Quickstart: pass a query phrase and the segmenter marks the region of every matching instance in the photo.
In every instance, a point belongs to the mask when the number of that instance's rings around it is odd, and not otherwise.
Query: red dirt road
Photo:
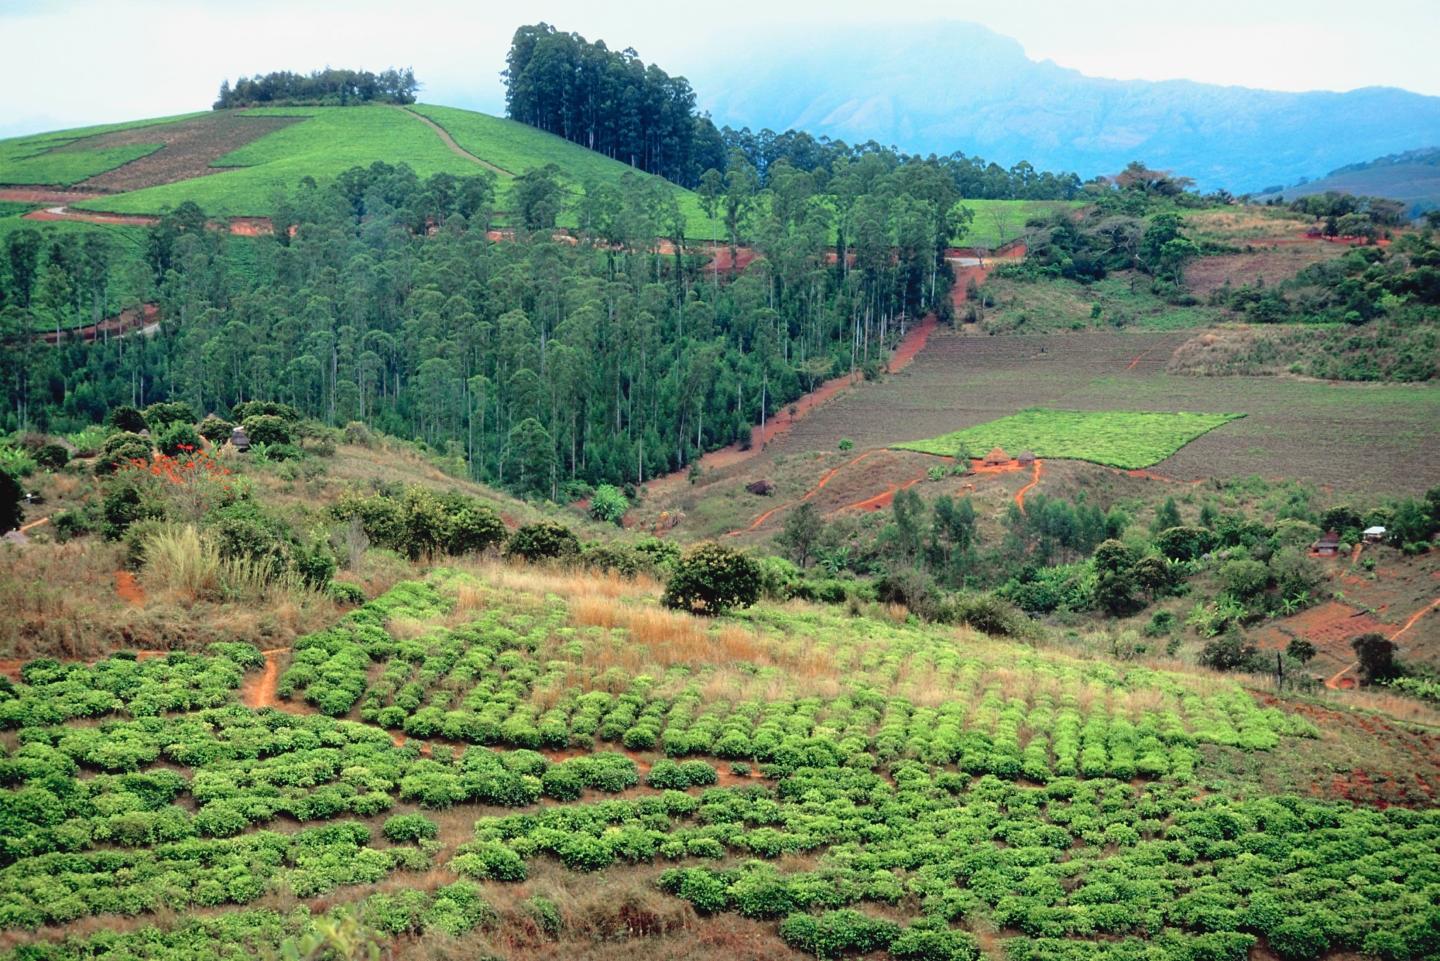
[[[1042,472],[1042,461],[1038,458],[1034,461],[1032,478],[1030,482],[1020,489],[1016,494],[1014,499],[1017,506],[1023,515],[1025,511],[1024,500],[1026,494],[1037,486],[1041,478]]]
[[[134,606],[143,606],[146,601],[146,595],[144,590],[131,572],[123,570],[117,570],[114,574],[117,595],[123,600]]]
[[[778,505],[760,514],[746,528],[729,531],[726,536],[736,536],[756,530],[777,512],[800,504],[810,500],[823,490],[835,476],[845,469],[853,466],[881,451],[877,448],[866,451],[846,463],[830,469],[824,473],[819,481],[799,499]]]
[[[138,309],[132,308],[98,323],[61,331],[57,338],[57,332],[52,330],[39,335],[36,338],[52,345],[76,336],[85,341],[90,342],[109,336],[121,336],[159,324],[160,319],[158,305],[152,303],[143,305]]]
[[[24,214],[22,219],[37,221],[63,221],[80,222],[101,225],[148,227],[160,222],[158,217],[143,215],[117,214],[77,210],[63,204]],[[259,217],[233,218],[225,223],[211,222],[210,229],[223,230],[235,236],[256,236],[267,235],[273,232],[273,225],[268,218]],[[94,199],[94,195],[79,195],[84,199]]]

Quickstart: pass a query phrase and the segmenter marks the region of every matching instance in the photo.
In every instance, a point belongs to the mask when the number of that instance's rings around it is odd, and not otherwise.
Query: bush
[[[1269,586],[1270,570],[1266,565],[1256,561],[1242,558],[1228,561],[1219,569],[1219,578],[1224,589],[1237,598],[1244,600],[1252,598],[1264,591]]]
[[[956,595],[942,606],[940,621],[948,623],[961,623],[986,634],[1010,637],[1025,636],[1031,629],[1029,618],[1015,606],[992,594],[978,593]]]
[[[869,916],[853,909],[840,909],[817,916],[806,914],[792,914],[780,924],[780,936],[791,947],[817,958],[826,959],[836,958],[848,953],[865,953],[889,947],[900,934],[899,926],[894,922]]]
[[[152,453],[152,446],[149,440],[136,433],[118,432],[106,439],[94,467],[95,474],[101,475],[114,473],[117,469],[135,460],[150,461]]]
[[[561,559],[576,556],[580,549],[578,538],[566,527],[553,521],[541,521],[518,528],[511,536],[505,548],[504,555],[509,558],[521,558],[531,562],[549,559]]]
[[[366,597],[362,588],[357,585],[346,582],[331,581],[328,585],[326,591],[334,602],[341,604],[348,604],[359,605],[365,603]]]
[[[1240,670],[1250,665],[1257,653],[1257,648],[1244,640],[1242,636],[1234,632],[1226,632],[1207,641],[1199,657],[1199,661],[1203,666],[1222,671]]]
[[[949,929],[944,923],[926,919],[918,921],[901,933],[890,945],[890,956],[898,961],[976,961],[980,956],[978,942],[969,933]]]
[[[232,422],[212,414],[206,416],[200,423],[197,430],[199,434],[207,440],[219,444],[228,441],[235,426]]]
[[[584,782],[580,774],[573,765],[562,763],[550,767],[541,776],[542,790],[546,796],[562,801],[572,801],[578,799],[583,792]]]
[[[242,425],[249,439],[252,444],[279,445],[290,445],[292,441],[291,426],[287,421],[277,416],[265,414],[260,414],[247,417],[242,421]]]
[[[1156,537],[1155,542],[1158,549],[1168,558],[1175,560],[1192,560],[1200,557],[1212,548],[1214,540],[1213,534],[1203,527],[1179,526],[1161,531]]]
[[[502,543],[506,535],[506,527],[494,510],[487,506],[467,499],[465,503],[458,505],[450,512],[449,526],[444,545],[446,553],[454,555],[483,552]]]
[[[173,457],[178,457],[202,448],[201,435],[187,422],[176,422],[168,425],[161,430],[158,446],[163,453]]]
[[[714,543],[705,543],[694,548],[683,557],[667,583],[663,603],[670,607],[715,616],[736,607],[748,607],[758,599],[762,584],[762,573],[758,564],[743,554]]]
[[[257,400],[238,403],[232,409],[232,415],[233,419],[242,423],[249,418],[255,416],[270,416],[277,417],[288,424],[295,424],[300,421],[301,415],[298,409],[290,405],[278,402]]]
[[[70,457],[69,451],[64,446],[54,443],[45,443],[35,449],[31,457],[40,468],[51,471],[63,469],[69,461]]]
[[[386,838],[393,842],[400,843],[416,842],[422,839],[432,839],[438,837],[439,829],[437,823],[422,815],[416,814],[403,814],[390,817],[383,823],[382,832]]]
[[[138,434],[142,431],[147,430],[149,426],[144,417],[135,407],[128,405],[120,405],[111,409],[106,419],[106,423],[117,431],[121,432]]]
[[[629,508],[629,501],[620,489],[610,484],[601,484],[592,494],[589,507],[589,515],[597,520],[618,525]]]
[[[195,423],[196,417],[192,408],[185,402],[160,402],[147,406],[143,413],[144,419],[152,431],[158,431],[171,424],[182,423],[190,425]]]
[[[463,875],[477,879],[516,882],[525,880],[527,872],[523,859],[514,851],[499,842],[475,842],[462,847],[461,852],[451,862],[452,869]]]

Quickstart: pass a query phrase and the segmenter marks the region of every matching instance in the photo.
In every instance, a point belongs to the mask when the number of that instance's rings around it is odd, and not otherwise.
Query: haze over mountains
[[[805,33],[747,40],[748,48],[688,74],[717,123],[780,130],[792,127],[852,142],[874,140],[914,152],[946,154],[958,150],[1008,165],[1025,159],[1040,169],[1073,170],[1086,177],[1117,171],[1134,158],[1194,177],[1200,188],[1248,192],[1321,176],[1341,166],[1440,143],[1440,98],[1375,86],[1347,92],[1281,92],[1180,81],[1107,80],[1027,57],[1020,43],[975,23],[941,22],[888,26],[810,28]]]

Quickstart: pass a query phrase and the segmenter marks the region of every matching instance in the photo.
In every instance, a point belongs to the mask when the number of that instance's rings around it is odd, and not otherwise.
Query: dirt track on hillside
[[[458,144],[444,127],[433,120],[409,108],[397,105],[395,108],[413,117],[432,129],[452,153],[477,164],[499,175],[510,177],[516,176],[512,173],[470,152]]]

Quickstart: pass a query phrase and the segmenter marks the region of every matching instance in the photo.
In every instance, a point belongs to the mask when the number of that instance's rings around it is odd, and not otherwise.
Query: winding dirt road
[[[452,153],[479,165],[499,175],[510,177],[516,176],[511,172],[473,154],[458,144],[448,132],[441,125],[429,118],[407,107],[396,105],[395,109],[400,110],[423,123],[432,129]]]

